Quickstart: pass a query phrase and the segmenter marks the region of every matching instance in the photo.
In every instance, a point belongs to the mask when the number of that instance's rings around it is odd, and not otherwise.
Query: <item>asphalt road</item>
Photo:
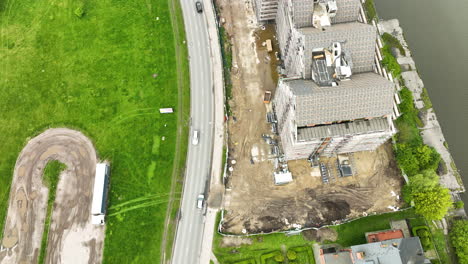
[[[195,7],[195,0],[181,0],[190,60],[191,96],[191,117],[190,144],[188,151],[187,166],[181,209],[181,218],[179,222],[177,231],[174,251],[172,257],[172,264],[178,264],[199,263],[204,223],[204,216],[205,208],[202,210],[196,208],[196,199],[198,195],[204,192],[208,177],[209,176],[212,147],[213,128],[212,124],[213,114],[213,94],[209,47],[207,28],[204,13],[197,13]],[[198,145],[192,145],[192,138],[194,129],[199,131],[199,141]]]

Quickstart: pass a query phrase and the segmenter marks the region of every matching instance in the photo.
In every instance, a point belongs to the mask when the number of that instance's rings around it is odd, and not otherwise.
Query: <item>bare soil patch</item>
[[[58,160],[67,165],[67,169],[61,174],[57,187],[57,192],[48,239],[46,263],[101,263],[104,234],[104,227],[92,225],[90,219],[90,211],[96,161],[96,153],[90,140],[80,132],[68,129],[58,128],[60,129],[50,129],[29,141],[18,157],[16,164],[11,188],[8,212],[4,230],[0,258],[0,263],[33,263],[37,262],[40,249],[47,207],[48,189],[43,185],[42,178],[43,170],[49,160]]]
[[[317,227],[346,219],[362,216],[368,213],[390,211],[389,206],[399,206],[398,196],[403,180],[395,163],[391,144],[387,143],[374,152],[353,153],[354,168],[358,173],[352,177],[340,178],[336,169],[336,157],[320,160],[328,166],[333,177],[329,184],[322,183],[320,173],[304,160],[293,161],[288,163],[289,168],[293,175],[294,181],[286,185],[276,187],[273,180],[274,163],[272,159],[272,147],[262,139],[262,135],[273,135],[271,127],[266,121],[266,113],[271,110],[270,104],[263,103],[263,95],[265,91],[274,91],[277,78],[276,68],[278,63],[273,52],[268,53],[263,43],[267,39],[272,39],[275,49],[274,24],[263,28],[257,25],[253,9],[250,1],[238,1],[218,0],[225,28],[231,37],[233,55],[232,88],[233,99],[229,102],[234,116],[228,121],[229,135],[229,161],[236,160],[235,164],[230,163],[233,171],[229,175],[224,207],[227,211],[223,225],[223,231],[236,234],[266,232],[302,227]]]
[[[222,247],[238,247],[242,245],[248,245],[252,244],[252,240],[251,238],[233,237],[223,237],[221,244]]]

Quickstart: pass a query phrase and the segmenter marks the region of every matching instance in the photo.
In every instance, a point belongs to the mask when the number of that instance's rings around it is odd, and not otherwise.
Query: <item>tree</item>
[[[422,170],[436,170],[439,164],[440,159],[440,155],[434,148],[430,147],[427,145],[421,145],[414,149],[414,154],[416,158],[419,162],[419,169]]]
[[[415,175],[410,178],[410,184],[414,186],[413,190],[423,190],[432,188],[437,186],[439,182],[439,178],[435,171],[430,170],[426,170],[424,171],[423,171],[419,174]]]
[[[426,170],[419,174],[409,177],[409,184],[404,186],[402,192],[403,198],[408,204],[413,200],[413,194],[436,187],[439,183],[439,177],[434,171]]]
[[[452,228],[450,232],[450,238],[453,246],[458,257],[459,261],[460,264],[468,264],[468,220],[458,220],[453,223]]]
[[[413,199],[415,206],[415,211],[429,220],[439,220],[443,218],[446,214],[448,210],[452,205],[451,197],[448,189],[438,185],[431,188],[420,190],[413,191],[411,195]]]
[[[398,163],[404,171],[407,174],[411,176],[417,174],[419,171],[419,162],[415,155],[413,153],[412,147],[406,144],[398,144],[397,147],[396,157],[398,161]]]

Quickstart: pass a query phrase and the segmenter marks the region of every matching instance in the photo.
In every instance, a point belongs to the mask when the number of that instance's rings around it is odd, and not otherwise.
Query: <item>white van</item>
[[[197,145],[199,141],[199,132],[198,130],[194,130],[193,132],[192,143],[193,145]]]
[[[204,196],[205,195],[202,194],[198,195],[197,200],[197,207],[198,209],[202,209],[203,207],[204,200]]]

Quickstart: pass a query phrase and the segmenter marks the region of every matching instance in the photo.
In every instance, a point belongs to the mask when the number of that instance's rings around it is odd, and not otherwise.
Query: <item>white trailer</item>
[[[109,165],[105,163],[97,163],[96,166],[96,170],[94,186],[92,205],[91,212],[92,216],[91,217],[92,224],[99,225],[104,225],[105,221],[105,215],[106,211],[109,176]]]

